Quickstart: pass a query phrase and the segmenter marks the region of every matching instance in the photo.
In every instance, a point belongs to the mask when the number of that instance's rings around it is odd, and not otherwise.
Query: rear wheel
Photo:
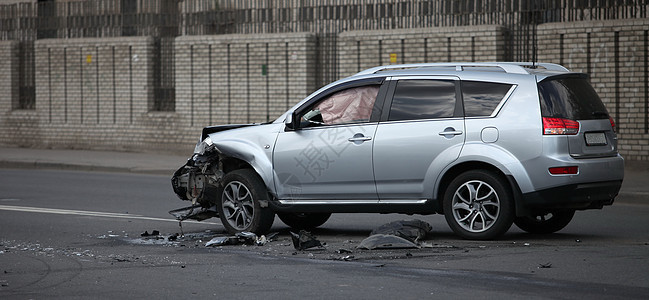
[[[239,169],[231,172],[225,175],[222,180],[222,185],[218,190],[217,209],[222,222],[227,231],[233,234],[239,232],[247,231],[259,234],[266,234],[270,229],[274,219],[274,212],[267,207],[261,207],[260,200],[266,200],[269,198],[265,186],[257,174],[253,171],[249,169]]]
[[[513,198],[506,182],[499,176],[492,172],[485,170],[471,170],[463,173],[450,182],[444,196],[443,207],[446,220],[453,231],[460,236],[467,239],[484,240],[496,238],[502,235],[511,227],[514,217]]]
[[[533,216],[524,216],[515,218],[514,223],[521,229],[529,233],[538,234],[547,234],[556,232],[566,227],[571,221],[575,213],[574,209],[569,211],[562,211],[554,212]]]
[[[318,227],[322,225],[330,218],[331,214],[329,213],[278,213],[278,217],[287,225],[292,228],[299,229],[312,229]]]

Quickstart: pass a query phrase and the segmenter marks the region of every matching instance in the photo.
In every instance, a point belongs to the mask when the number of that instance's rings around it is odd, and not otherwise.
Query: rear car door
[[[344,88],[335,88],[331,91],[326,91],[296,110],[295,118],[300,120],[299,128],[295,130],[285,130],[279,133],[273,156],[273,165],[278,177],[275,183],[279,200],[290,200],[354,202],[377,203],[378,199],[374,182],[374,173],[372,163],[372,148],[374,136],[380,115],[380,109],[376,109],[375,105],[381,107],[387,86],[381,87],[382,78],[349,83]]]
[[[395,77],[391,78],[386,103],[375,136],[373,155],[376,184],[380,202],[421,200],[431,198],[434,184],[441,170],[458,158],[465,139],[465,130],[462,105],[459,88],[459,79],[455,77]]]

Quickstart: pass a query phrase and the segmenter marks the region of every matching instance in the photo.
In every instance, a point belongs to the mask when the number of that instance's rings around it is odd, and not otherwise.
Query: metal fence
[[[183,0],[82,0],[78,1],[45,1],[0,5],[0,40],[20,40],[20,95],[14,109],[33,109],[35,101],[33,40],[45,38],[114,37],[119,36],[151,36],[156,38],[154,110],[173,110],[175,105],[173,38],[180,35],[208,35],[232,33],[252,34],[257,33],[316,32],[318,47],[316,84],[321,85],[338,78],[336,44],[337,33],[352,30],[382,30],[412,28],[481,25],[501,25],[507,28],[505,54],[506,60],[527,61],[536,59],[536,25],[549,22],[638,18],[647,18],[649,0],[549,0],[539,1],[517,0]]]

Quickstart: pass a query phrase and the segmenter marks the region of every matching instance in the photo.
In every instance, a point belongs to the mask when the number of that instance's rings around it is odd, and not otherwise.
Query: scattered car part
[[[365,239],[359,244],[358,248],[363,249],[371,250],[378,249],[399,249],[418,248],[417,244],[413,242],[402,237],[389,234],[374,234]]]
[[[216,210],[216,206],[209,207],[209,208],[198,205],[192,205],[192,206],[176,209],[168,212],[178,220],[183,221],[189,219],[200,221],[210,218],[214,217],[218,217],[218,213]]]
[[[372,231],[370,235],[380,234],[389,235],[393,235],[401,237],[406,239],[414,243],[416,243],[421,239],[425,238],[428,233],[432,230],[432,228],[429,223],[423,221],[421,220],[415,219],[413,220],[403,220],[391,222],[380,226]]]
[[[278,233],[273,233],[268,235],[268,237],[264,235],[258,236],[254,233],[250,232],[239,232],[232,236],[225,236],[217,237],[213,238],[204,245],[207,247],[213,246],[232,245],[242,245],[240,244],[262,246],[271,241]]]
[[[154,236],[158,236],[160,234],[158,230],[154,230],[150,233],[147,231],[146,231],[139,236],[145,237]]]
[[[316,239],[316,237],[309,232],[305,230],[300,230],[297,234],[290,231],[293,243],[295,249],[301,251],[311,249],[317,247],[321,249],[324,247],[320,241]]]

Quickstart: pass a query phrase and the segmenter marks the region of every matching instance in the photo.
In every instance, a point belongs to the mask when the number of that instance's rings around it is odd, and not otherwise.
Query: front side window
[[[455,81],[451,80],[423,80],[400,80],[397,84],[392,103],[388,120],[391,121],[444,118],[454,117],[456,97]]]
[[[308,123],[306,126],[331,125],[369,122],[379,89],[379,85],[366,86],[351,88],[334,93],[326,97],[311,107],[302,117],[302,121]]]

